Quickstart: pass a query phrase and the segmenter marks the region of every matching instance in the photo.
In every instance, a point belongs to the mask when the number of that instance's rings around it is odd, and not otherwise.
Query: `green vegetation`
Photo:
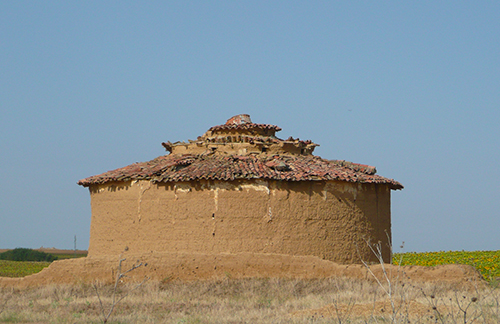
[[[38,261],[51,262],[58,259],[56,256],[47,253],[25,248],[18,248],[1,253],[0,254],[0,260],[21,261]]]
[[[51,254],[30,249],[22,248],[17,248],[15,249],[0,253],[0,277],[22,277],[40,272],[44,268],[49,266],[52,261],[60,259],[66,259],[84,257],[87,255],[85,251],[78,251],[78,253],[58,253]]]
[[[0,277],[22,277],[36,273],[40,272],[44,268],[49,266],[51,262],[43,262],[21,261],[16,261],[0,260]]]
[[[413,252],[407,253],[396,253],[393,257],[393,264],[398,265],[401,259],[401,265],[438,266],[436,265],[455,264],[461,264],[474,266],[482,275],[487,280],[491,280],[500,278],[500,250],[496,251],[475,251],[471,252],[463,251],[433,252],[429,252],[417,253]]]
[[[86,254],[81,253],[73,254],[67,254],[69,253],[64,254],[54,253],[53,255],[57,256],[58,259],[65,259],[78,258],[85,257],[88,255]]]

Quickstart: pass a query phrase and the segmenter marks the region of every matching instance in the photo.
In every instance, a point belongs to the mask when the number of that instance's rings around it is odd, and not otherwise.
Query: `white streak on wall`
[[[185,193],[190,192],[192,189],[190,184],[189,183],[185,184],[178,183],[174,185],[174,190],[178,192]]]
[[[267,181],[257,180],[256,179],[255,183],[245,184],[240,184],[240,187],[243,189],[247,189],[248,192],[251,189],[258,191],[263,191],[267,193],[269,196],[270,192],[269,185]]]
[[[140,184],[140,188],[138,200],[138,220],[140,223],[141,219],[141,208],[142,198],[144,193],[151,188],[151,182],[149,181],[141,181]],[[132,185],[136,182],[132,182],[132,184],[130,185]],[[147,186],[143,186],[146,184],[147,184]]]
[[[355,183],[333,182],[327,182],[325,186],[323,191],[324,193],[324,198],[322,199],[326,200],[326,193],[329,192],[334,192],[336,191],[342,193],[347,193],[345,192],[352,194],[352,195],[355,201],[359,192],[360,192],[364,189],[366,190],[361,183]]]
[[[214,193],[214,197],[215,211],[219,210],[218,209],[218,200],[219,188],[215,188]]]
[[[177,193],[187,193],[191,191],[191,185],[188,183],[176,183],[174,186],[174,192],[175,200],[179,199]]]
[[[271,191],[269,188],[269,184],[267,181],[257,180],[255,182],[249,183],[240,183],[236,184],[225,182],[216,182],[212,184],[208,182],[201,185],[203,189],[207,189],[214,192],[214,200],[215,212],[218,211],[218,205],[219,195],[220,191],[238,190],[242,190],[244,189],[248,191],[251,190],[260,191],[264,192],[268,195],[270,195]],[[184,189],[184,191],[191,191],[190,187],[186,186],[187,189]],[[273,196],[275,193],[273,189]]]

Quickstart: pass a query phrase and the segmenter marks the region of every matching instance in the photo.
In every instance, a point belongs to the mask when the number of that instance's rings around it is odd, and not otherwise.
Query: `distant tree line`
[[[58,259],[58,257],[51,254],[26,248],[18,248],[1,253],[0,254],[0,260],[21,261],[40,261],[51,262]]]

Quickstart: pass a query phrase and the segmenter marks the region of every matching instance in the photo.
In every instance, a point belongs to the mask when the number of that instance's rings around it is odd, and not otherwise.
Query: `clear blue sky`
[[[321,145],[314,153],[326,159],[340,159],[377,166],[378,174],[400,181],[406,188],[392,194],[393,241],[398,245],[405,240],[405,251],[470,250],[500,249],[500,124],[500,1],[148,1],[0,1],[0,248],[29,247],[72,248],[75,234],[79,250],[88,248],[91,210],[89,192],[76,184],[79,179],[166,154],[160,142],[193,139],[236,114],[249,113],[254,122],[276,124],[283,129],[277,136],[310,139]]]

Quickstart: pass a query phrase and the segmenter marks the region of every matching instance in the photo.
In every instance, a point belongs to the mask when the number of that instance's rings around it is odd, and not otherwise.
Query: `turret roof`
[[[311,154],[316,144],[291,138],[284,140],[275,137],[274,132],[281,130],[278,126],[252,123],[248,115],[238,115],[228,120],[227,124],[212,127],[201,137],[188,143],[161,143],[171,153],[147,162],[137,163],[78,181],[78,184],[86,187],[92,185],[115,181],[148,180],[155,182],[171,182],[201,180],[214,180],[229,181],[243,179],[253,179],[295,181],[317,181],[334,180],[350,182],[387,184],[392,189],[402,189],[400,182],[377,175],[375,167],[339,160],[327,160]]]

